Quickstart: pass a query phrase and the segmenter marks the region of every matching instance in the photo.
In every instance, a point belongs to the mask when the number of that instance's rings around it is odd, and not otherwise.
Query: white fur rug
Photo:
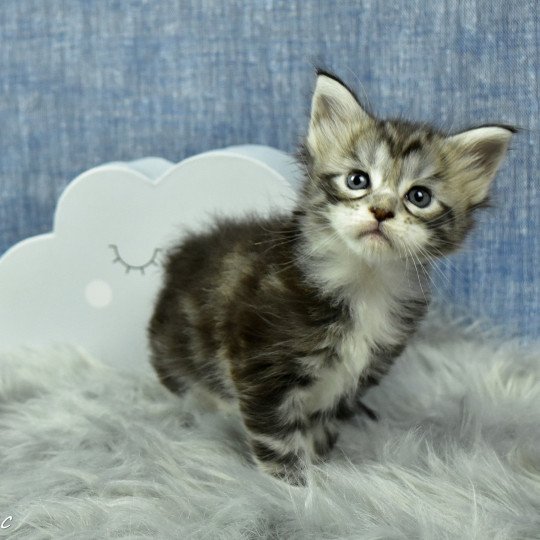
[[[261,474],[250,464],[239,423],[234,419],[196,410],[190,400],[173,397],[152,378],[117,372],[71,348],[0,355],[0,524],[9,516],[0,538],[121,538],[240,539],[244,538],[309,539],[521,539],[540,538],[540,346],[523,349],[511,342],[501,343],[472,327],[465,331],[440,320],[427,325],[379,388],[372,391],[366,401],[381,415],[378,424],[361,419],[343,426],[340,441],[329,462],[312,471],[309,488],[292,488]]]

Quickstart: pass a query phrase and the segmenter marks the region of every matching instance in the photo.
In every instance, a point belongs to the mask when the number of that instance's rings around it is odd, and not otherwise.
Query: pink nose
[[[370,207],[370,210],[373,214],[379,223],[387,219],[393,218],[395,214],[391,211],[383,208],[374,207]]]

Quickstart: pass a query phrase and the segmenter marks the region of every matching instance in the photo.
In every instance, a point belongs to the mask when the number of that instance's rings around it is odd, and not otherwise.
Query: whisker
[[[417,276],[419,285],[423,296],[426,303],[428,303],[428,300],[425,293],[423,288],[422,285],[420,274],[416,265],[412,252],[409,247],[405,244],[406,249],[408,250],[411,255],[411,259],[413,263]]]
[[[440,268],[437,264],[436,260],[420,246],[416,245],[415,247],[426,260],[427,263],[435,270],[450,284],[450,281],[448,277]],[[437,291],[438,290],[436,283],[428,272],[429,279]]]

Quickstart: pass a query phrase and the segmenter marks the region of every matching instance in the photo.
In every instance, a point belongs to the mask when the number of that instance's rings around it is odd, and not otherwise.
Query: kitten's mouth
[[[377,225],[377,227],[361,232],[358,236],[359,239],[363,238],[367,238],[382,241],[387,241],[385,242],[390,243],[389,239],[381,229]]]

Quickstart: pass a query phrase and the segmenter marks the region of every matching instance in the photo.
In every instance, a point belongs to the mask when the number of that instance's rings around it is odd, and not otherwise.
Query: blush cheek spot
[[[84,292],[85,299],[89,305],[97,309],[105,308],[112,302],[113,294],[111,286],[107,282],[97,279],[89,282],[86,286]]]

